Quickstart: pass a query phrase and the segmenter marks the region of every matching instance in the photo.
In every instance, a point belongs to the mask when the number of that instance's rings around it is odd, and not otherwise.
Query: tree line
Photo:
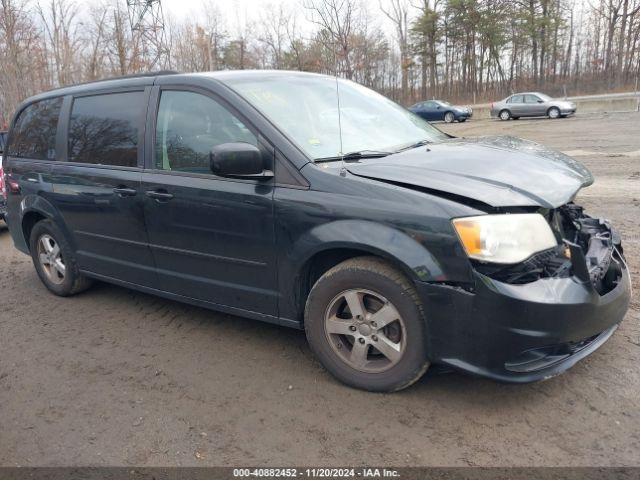
[[[204,71],[227,69],[288,69],[334,74],[362,83],[406,105],[425,98],[442,98],[463,103],[501,98],[514,91],[536,89],[555,95],[602,92],[635,88],[640,70],[640,0],[373,0],[301,0],[297,3],[275,3],[265,6],[247,21],[238,14],[226,17],[214,0],[204,0],[197,18],[180,20],[165,13],[165,41],[160,49],[138,31],[132,31],[125,0],[100,0],[88,3],[71,0],[0,0],[0,125],[6,122],[20,101],[37,92],[64,85],[151,70]]]

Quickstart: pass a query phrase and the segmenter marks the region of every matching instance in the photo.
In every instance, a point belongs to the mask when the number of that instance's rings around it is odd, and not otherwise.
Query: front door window
[[[155,169],[205,174],[211,174],[209,159],[209,154],[212,148],[225,143],[246,142],[257,146],[258,142],[257,138],[242,122],[219,103],[207,96],[195,92],[166,90],[162,92],[156,126]]]

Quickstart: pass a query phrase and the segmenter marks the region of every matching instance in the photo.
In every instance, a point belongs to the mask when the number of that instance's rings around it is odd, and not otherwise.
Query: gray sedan
[[[576,111],[576,104],[570,101],[554,99],[544,94],[537,92],[526,92],[513,94],[505,99],[491,104],[491,117],[496,117],[502,120],[516,119],[522,117],[527,117],[546,116],[553,119],[574,114]]]

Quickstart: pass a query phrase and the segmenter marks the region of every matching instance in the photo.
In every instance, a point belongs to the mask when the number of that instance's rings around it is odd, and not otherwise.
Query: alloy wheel
[[[454,116],[451,112],[447,112],[445,115],[444,119],[446,123],[452,123],[454,120]]]
[[[406,345],[406,329],[402,318],[395,306],[380,294],[365,289],[350,289],[340,293],[331,301],[325,313],[324,323],[326,336],[334,352],[348,365],[357,370],[369,373],[381,373],[399,362],[404,353]]]
[[[54,238],[47,234],[44,234],[38,240],[38,258],[43,271],[51,282],[58,285],[63,283],[65,278],[66,267],[60,251],[60,247]]]

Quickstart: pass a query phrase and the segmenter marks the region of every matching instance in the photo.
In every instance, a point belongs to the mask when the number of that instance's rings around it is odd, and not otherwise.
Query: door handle
[[[174,198],[174,195],[162,190],[152,190],[150,191],[146,191],[146,196],[147,196],[154,199],[158,201],[166,201],[170,200]]]
[[[122,187],[117,187],[113,189],[113,192],[120,196],[121,197],[134,196],[137,194],[137,190],[133,189],[134,188]]]

